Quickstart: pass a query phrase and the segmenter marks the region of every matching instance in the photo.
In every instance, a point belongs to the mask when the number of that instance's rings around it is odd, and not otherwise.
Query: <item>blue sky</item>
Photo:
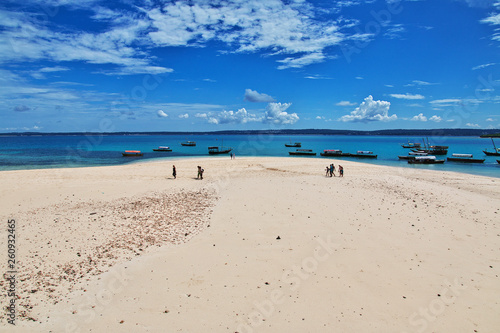
[[[56,132],[87,131],[210,131],[232,129],[324,128],[369,130],[404,128],[500,128],[500,0],[346,0],[342,1],[272,0],[195,0],[185,1],[139,0],[104,1],[90,0],[3,0],[0,6],[0,132],[27,131]]]

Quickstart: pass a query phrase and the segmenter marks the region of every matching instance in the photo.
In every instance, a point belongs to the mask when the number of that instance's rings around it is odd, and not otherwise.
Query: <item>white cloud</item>
[[[425,122],[427,121],[427,117],[426,117],[421,113],[415,116],[410,119],[412,121],[420,121]]]
[[[428,102],[432,104],[437,104],[442,106],[447,105],[453,105],[461,103],[463,101],[460,99],[438,99],[440,100],[435,100]]]
[[[481,20],[480,22],[492,25],[500,25],[500,13],[495,13],[494,15],[493,13],[488,17],[486,18]]]
[[[442,120],[442,118],[440,116],[434,115],[430,118],[429,119],[430,121],[437,122],[441,122]]]
[[[161,118],[165,118],[168,117],[168,113],[167,115],[163,110],[158,110],[157,112],[157,116]]]
[[[282,60],[276,61],[284,64],[279,66],[278,65],[278,69],[299,68],[315,63],[323,62],[325,58],[326,58],[322,52],[316,52],[314,53],[310,53],[296,58],[292,57],[288,57]]]
[[[196,112],[195,117],[199,118],[203,118],[204,119],[208,118],[208,117],[207,113],[197,113]]]
[[[411,94],[408,93],[404,94],[390,94],[391,97],[399,99],[416,100],[424,99],[425,98],[423,95],[417,94]]]
[[[186,119],[189,118],[189,114],[185,113],[187,114],[180,114],[178,117],[182,119]]]
[[[335,104],[338,106],[353,106],[357,104],[349,101],[341,101]]]
[[[233,111],[223,111],[215,113],[209,113],[207,117],[208,122],[212,124],[244,124],[250,122],[257,122],[262,121],[262,119],[253,114],[248,113],[244,107],[235,112]]]
[[[378,100],[378,101],[373,100],[373,97],[370,95],[353,111],[348,115],[342,116],[339,120],[346,122],[351,121],[358,122],[381,121],[389,121],[398,119],[396,114],[389,116],[388,114],[390,106],[390,102]]]
[[[263,93],[259,93],[256,91],[250,89],[246,89],[245,92],[244,99],[245,101],[254,102],[266,102],[266,103],[276,101],[272,97],[268,95]]]
[[[291,103],[269,103],[266,109],[264,119],[264,123],[270,123],[283,125],[288,124],[293,124],[295,123],[300,119],[296,113],[287,113],[286,111],[291,105]]]
[[[434,83],[418,80],[414,80],[409,84],[404,85],[408,87],[411,86],[426,86],[435,85],[439,83]]]
[[[495,120],[492,118],[487,118],[486,121],[490,122],[494,122]]]
[[[491,66],[496,65],[496,63],[486,63],[488,64],[484,64],[473,67],[472,70],[476,70],[485,68]]]
[[[467,127],[480,128],[480,125],[479,124],[471,123],[466,123],[466,125]]]

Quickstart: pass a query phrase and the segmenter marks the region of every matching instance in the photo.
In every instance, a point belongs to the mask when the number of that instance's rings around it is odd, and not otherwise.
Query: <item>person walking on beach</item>
[[[175,180],[176,178],[176,169],[175,165],[173,165],[173,169],[172,174],[174,178]]]
[[[197,179],[201,178],[199,177],[202,176],[201,167],[202,166],[197,166],[198,170]]]
[[[330,169],[328,165],[326,168],[326,172],[325,176],[328,177],[329,175],[329,171]]]
[[[331,169],[332,167],[331,174],[335,177],[336,177],[335,172],[336,171],[335,166],[334,164],[331,164]]]
[[[331,178],[333,176],[333,172],[334,168],[333,169],[333,164],[330,164],[330,168],[329,173]]]
[[[200,170],[201,180],[203,180],[203,177],[204,169],[200,167]]]
[[[343,175],[344,171],[342,166],[340,164],[339,166],[339,176],[342,177],[343,177]]]

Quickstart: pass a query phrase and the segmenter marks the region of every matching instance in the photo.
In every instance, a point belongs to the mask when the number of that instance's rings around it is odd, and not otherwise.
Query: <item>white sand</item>
[[[453,173],[403,168],[392,168],[337,160],[290,158],[239,158],[234,160],[224,157],[212,159],[165,161],[110,167],[0,172],[0,213],[3,222],[15,217],[17,223],[18,295],[17,330],[22,331],[83,332],[120,331],[141,332],[447,332],[497,332],[500,325],[499,232],[500,188],[498,179]],[[345,178],[324,177],[324,167],[331,162],[345,167]],[[196,180],[196,165],[202,165],[206,169],[204,181]],[[0,244],[7,243],[6,227],[0,230]],[[178,180],[171,177],[172,162],[177,166]],[[2,328],[11,329],[2,313]],[[6,259],[1,261],[0,270],[7,271]],[[6,305],[10,298],[3,297],[2,306]]]

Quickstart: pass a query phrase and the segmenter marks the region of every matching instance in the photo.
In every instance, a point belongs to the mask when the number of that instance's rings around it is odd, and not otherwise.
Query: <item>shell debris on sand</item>
[[[186,242],[205,228],[217,198],[215,190],[201,189],[196,191],[182,191],[175,193],[164,193],[156,192],[140,197],[124,198],[109,202],[90,201],[85,203],[71,204],[57,204],[25,213],[16,218],[26,222],[18,232],[23,234],[23,242],[31,243],[32,252],[18,255],[18,283],[16,291],[19,299],[18,306],[18,320],[41,321],[36,310],[37,305],[45,303],[56,304],[66,295],[74,290],[83,289],[82,284],[89,280],[92,276],[101,274],[117,263],[124,262],[144,253],[153,246],[158,247],[167,244],[180,244]],[[0,291],[5,294],[8,286],[5,279],[0,279]],[[6,319],[6,311],[1,311],[0,318],[2,322]]]

